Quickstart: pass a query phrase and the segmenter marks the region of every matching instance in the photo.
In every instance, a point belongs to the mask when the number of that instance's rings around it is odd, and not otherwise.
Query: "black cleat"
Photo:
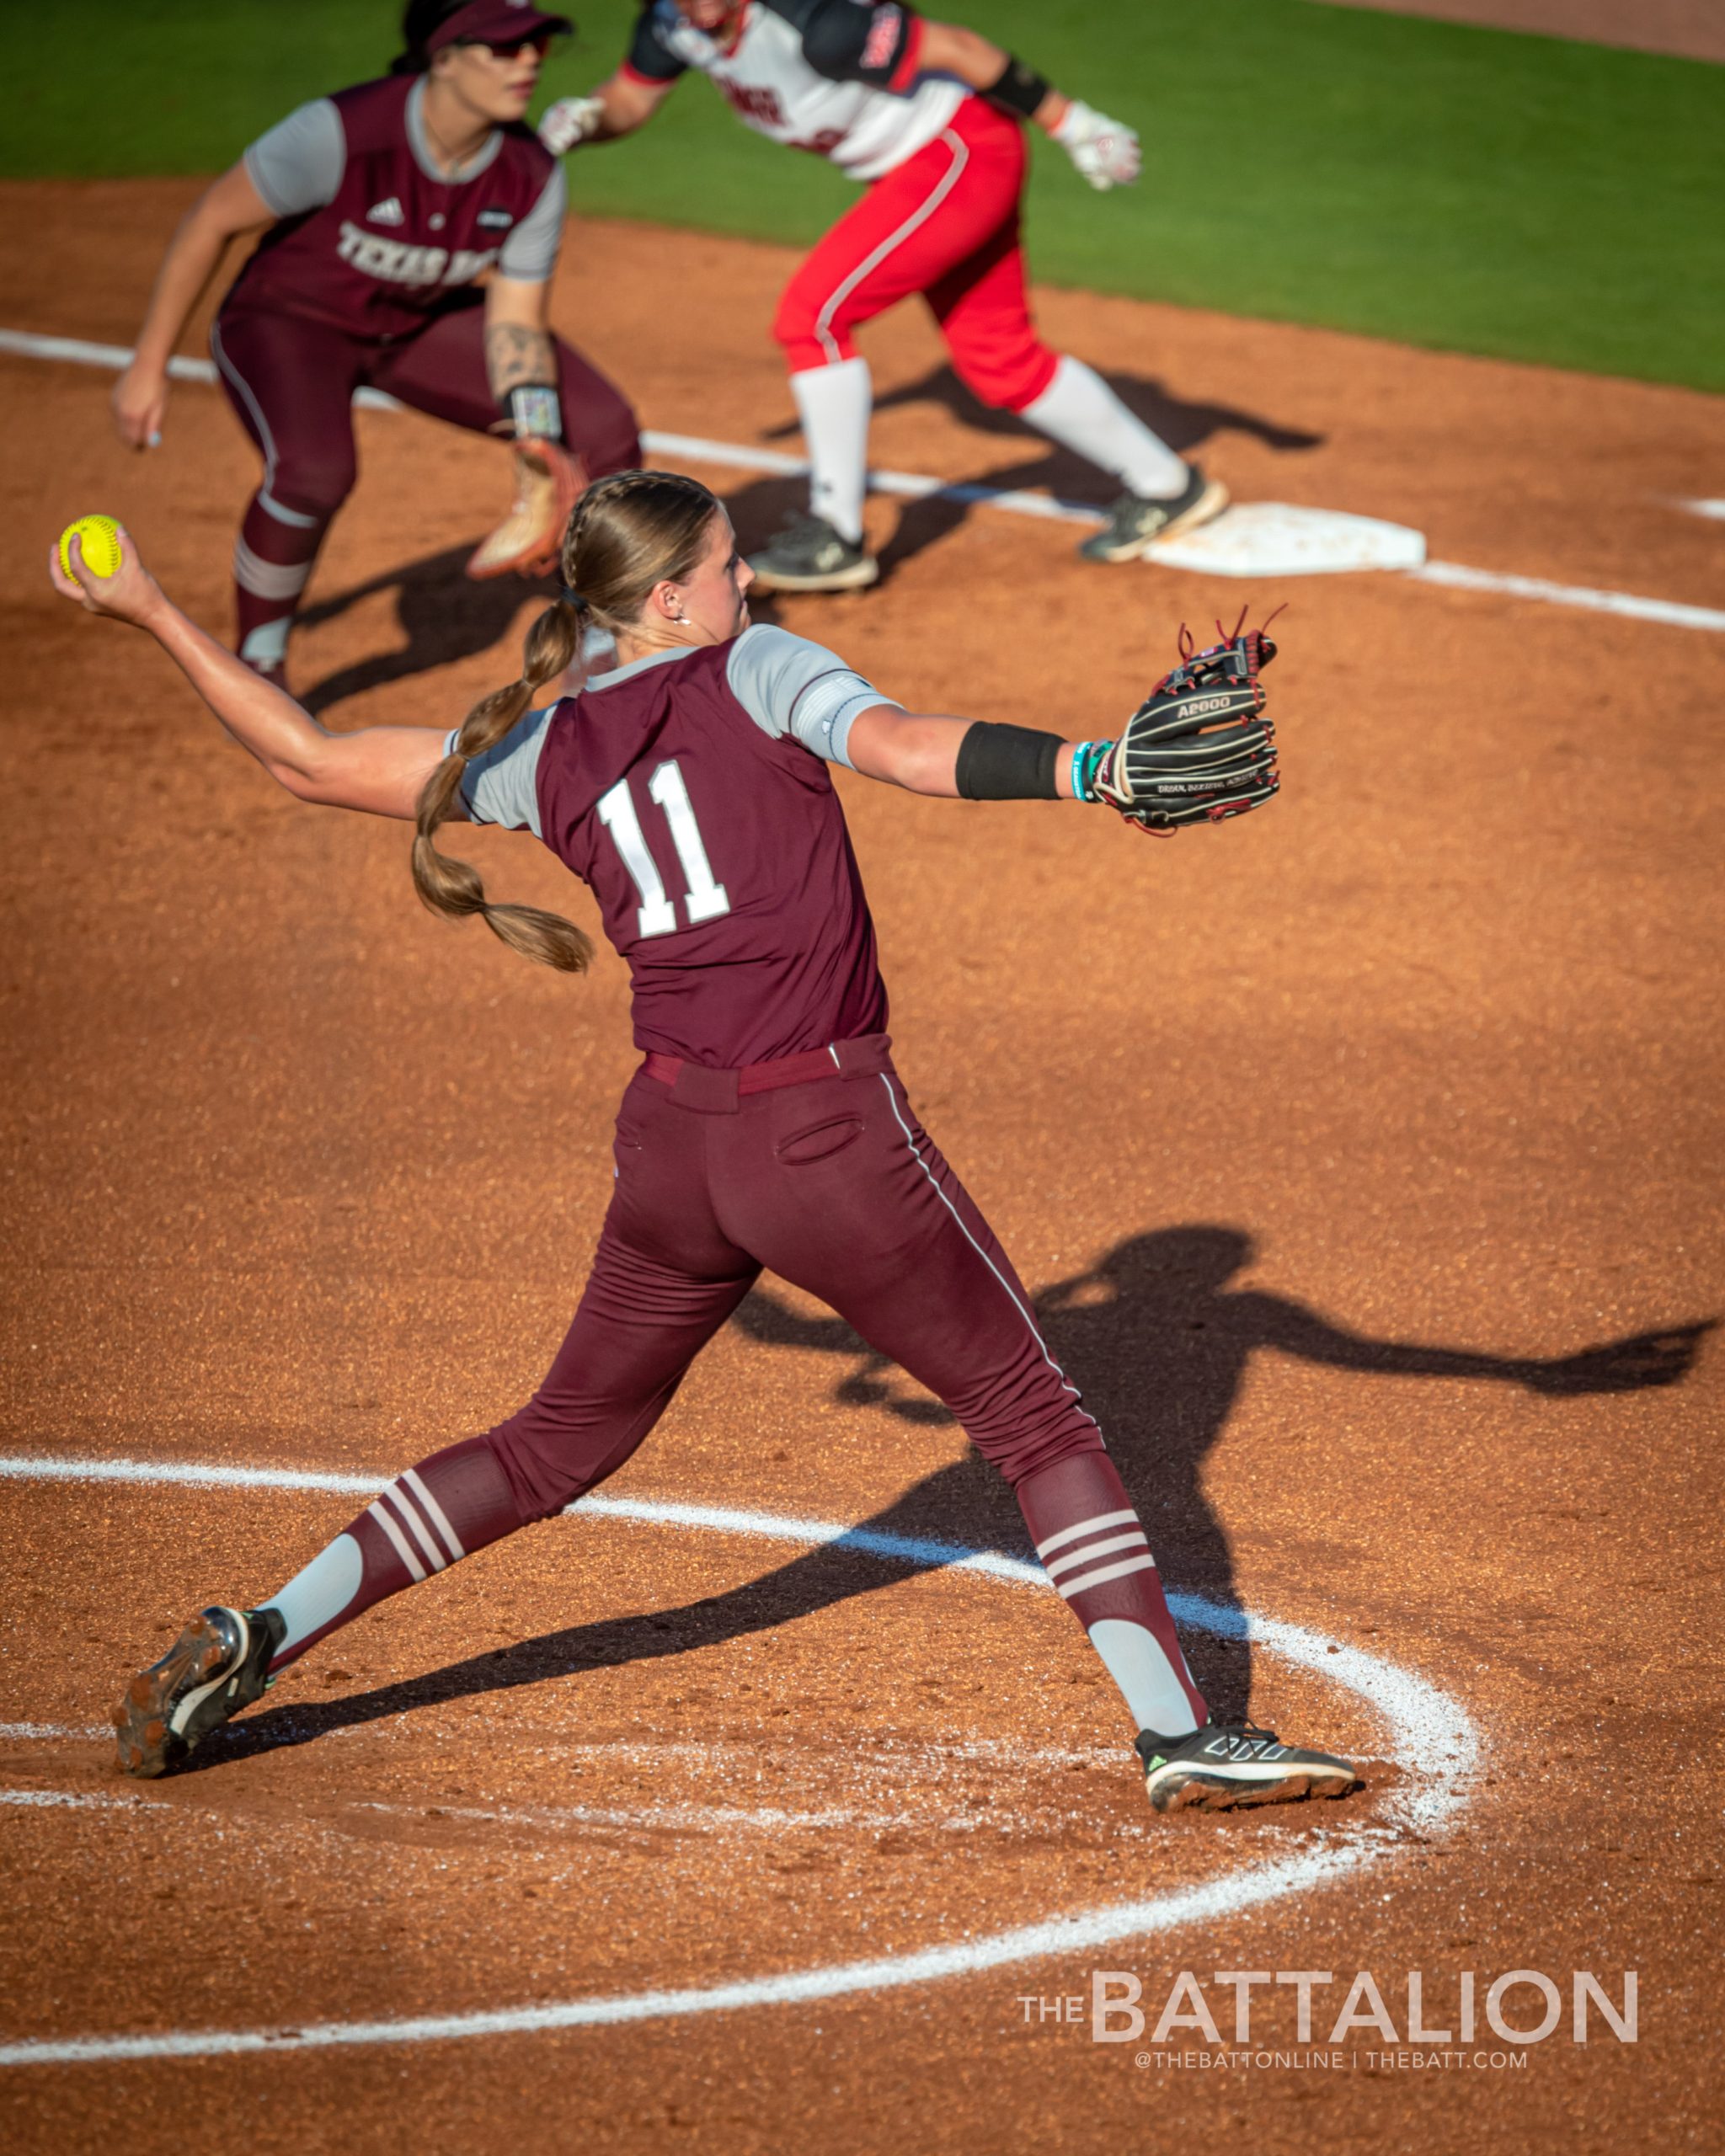
[[[167,1656],[135,1676],[110,1718],[118,1734],[116,1769],[139,1778],[155,1778],[181,1762],[205,1735],[261,1697],[270,1681],[267,1667],[286,1634],[286,1620],[273,1609],[247,1612],[218,1605],[204,1610],[189,1624]]]
[[[1180,494],[1170,499],[1124,494],[1113,504],[1108,524],[1080,545],[1077,551],[1083,558],[1112,563],[1142,558],[1159,542],[1210,521],[1228,506],[1229,493],[1220,482],[1209,481],[1196,466],[1188,466],[1188,483]]]
[[[1359,1778],[1349,1763],[1331,1755],[1283,1745],[1273,1732],[1245,1725],[1210,1725],[1182,1737],[1165,1737],[1151,1731],[1141,1732],[1134,1743],[1145,1769],[1146,1792],[1152,1807],[1165,1813],[1194,1806],[1217,1810],[1299,1800],[1306,1796],[1340,1797],[1357,1785]]]
[[[764,591],[820,592],[862,589],[875,584],[879,576],[879,563],[859,544],[849,542],[826,520],[811,515],[791,523],[761,552],[748,558],[757,585]]]

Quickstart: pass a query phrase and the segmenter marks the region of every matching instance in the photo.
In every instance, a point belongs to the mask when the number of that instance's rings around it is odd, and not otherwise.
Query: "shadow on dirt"
[[[1235,1227],[1194,1224],[1150,1232],[1120,1242],[1092,1270],[1049,1285],[1033,1300],[1051,1354],[1079,1385],[1108,1437],[1110,1454],[1140,1508],[1167,1583],[1238,1609],[1231,1550],[1203,1491],[1204,1461],[1226,1426],[1254,1353],[1268,1348],[1330,1367],[1381,1377],[1498,1380],[1550,1397],[1632,1391],[1682,1381],[1712,1320],[1637,1335],[1551,1359],[1523,1358],[1359,1336],[1288,1297],[1229,1283],[1254,1257],[1252,1239]],[[602,1668],[649,1661],[766,1630],[934,1567],[831,1543],[798,1555],[740,1587],[681,1607],[571,1627],[471,1657],[425,1675],[339,1700],[264,1710],[209,1737],[182,1772],[195,1772],[393,1715]],[[806,1351],[834,1374],[832,1398],[920,1426],[950,1426],[951,1417],[835,1316],[804,1316],[758,1289],[732,1321],[756,1342]],[[1021,1516],[1002,1480],[971,1450],[919,1481],[857,1529],[1029,1556]],[[1243,1646],[1188,1631],[1191,1663],[1218,1720],[1241,1720],[1249,1707],[1252,1669]],[[1307,1545],[1289,1560],[1338,1566],[1347,1556]],[[1009,1652],[1010,1605],[1001,1612],[1002,1652]]]
[[[1033,488],[1104,506],[1118,489],[1087,462],[1040,436],[1015,414],[985,406],[969,392],[950,366],[942,364],[917,381],[877,396],[877,412],[928,402],[942,405],[973,431],[1021,441],[1026,451],[1023,460],[966,483],[996,488]],[[1284,425],[1237,407],[1178,398],[1157,379],[1116,373],[1106,377],[1123,402],[1172,448],[1188,456],[1220,433],[1246,434],[1279,452],[1300,452],[1323,446],[1325,435]],[[783,520],[806,510],[806,486],[800,479],[772,478],[750,483],[729,498],[729,507],[746,549],[762,543]],[[974,504],[948,499],[905,502],[897,528],[879,556],[884,576],[949,534],[971,514]],[[798,424],[792,419],[768,430],[763,438],[772,441],[798,436]]]
[[[491,648],[506,638],[521,607],[531,599],[547,602],[558,594],[556,583],[508,577],[475,583],[463,574],[471,547],[462,545],[389,570],[302,608],[298,625],[309,628],[338,619],[362,600],[393,590],[396,595],[397,619],[407,642],[403,648],[368,656],[341,668],[298,696],[302,706],[315,717],[351,698]],[[446,723],[453,725],[462,714],[452,711]]]
[[[299,623],[307,628],[336,620],[365,600],[393,591],[403,647],[350,663],[307,690],[299,699],[314,717],[369,692],[502,645],[526,601],[555,597],[558,583],[506,577],[476,584],[463,574],[471,545],[463,544],[383,573],[303,608]],[[879,411],[924,402],[943,404],[972,430],[1023,442],[1023,460],[970,483],[997,488],[1033,488],[1103,505],[1114,491],[1106,478],[1086,462],[1038,435],[1013,414],[991,409],[977,401],[944,364],[918,380],[878,397]],[[1153,378],[1115,375],[1108,378],[1121,399],[1177,451],[1187,455],[1223,431],[1243,433],[1279,451],[1299,452],[1322,446],[1326,438],[1226,404],[1182,401]],[[760,547],[789,518],[806,512],[807,490],[804,479],[772,477],[745,483],[725,498],[745,552]],[[884,575],[949,534],[971,514],[974,504],[929,499],[903,503],[897,528],[881,553]],[[772,605],[763,595],[750,601],[756,621],[773,619]],[[794,420],[768,431],[769,440],[797,435]]]
[[[395,592],[398,623],[406,641],[402,648],[354,661],[299,694],[300,703],[316,718],[354,698],[498,647],[497,686],[513,677],[520,659],[520,638],[510,636],[519,615],[522,638],[533,616],[524,609],[551,602],[561,589],[556,579],[524,579],[512,576],[475,583],[463,573],[472,547],[462,545],[385,572],[302,610],[300,626],[312,627],[338,619],[355,606],[381,593]],[[764,596],[751,601],[751,615],[756,622],[773,619],[771,601]],[[463,707],[452,707],[425,722],[455,725],[463,715]]]

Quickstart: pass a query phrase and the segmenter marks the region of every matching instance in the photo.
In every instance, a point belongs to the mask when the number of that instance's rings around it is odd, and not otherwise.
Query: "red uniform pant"
[[[793,371],[852,358],[855,328],[906,297],[921,294],[939,323],[959,376],[985,404],[1020,411],[1048,388],[1059,358],[1038,336],[1030,316],[1019,223],[1027,152],[1018,125],[979,99],[969,98],[939,137],[869,187],[865,195],[820,242],[784,290],[773,328]]]
[[[1059,1460],[1103,1449],[1099,1431],[1043,1343],[1028,1298],[991,1230],[916,1118],[879,1035],[838,1044],[832,1078],[740,1097],[734,1075],[685,1066],[672,1086],[638,1074],[624,1097],[616,1130],[617,1184],[590,1278],[567,1337],[533,1400],[485,1439],[504,1467],[521,1519],[552,1514],[622,1465],[665,1410],[692,1358],[731,1315],[765,1267],[820,1298],[948,1405],[975,1445],[1013,1484]]]

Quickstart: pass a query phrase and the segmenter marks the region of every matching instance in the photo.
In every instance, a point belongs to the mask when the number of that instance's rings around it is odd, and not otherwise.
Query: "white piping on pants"
[[[890,1077],[880,1073],[895,1118],[905,1135],[907,1147],[937,1196],[953,1216],[965,1237],[983,1260],[1019,1311],[1047,1364],[1076,1401],[1078,1390],[1052,1358],[1029,1310],[982,1246],[977,1241],[918,1150],[908,1124],[900,1113]],[[1094,1417],[1080,1406],[1079,1412],[1099,1430]]]
[[[830,334],[830,324],[835,312],[857,286],[939,207],[969,163],[969,147],[948,127],[937,138],[949,147],[954,161],[922,205],[842,280],[820,310],[814,325],[815,334],[825,351],[830,363],[837,364],[842,358],[837,341]]]

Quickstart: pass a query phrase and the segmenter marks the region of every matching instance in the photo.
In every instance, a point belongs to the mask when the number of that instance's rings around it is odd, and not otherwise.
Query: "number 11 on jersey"
[[[649,796],[663,810],[686,884],[684,901],[689,925],[693,926],[729,913],[730,902],[724,886],[715,880],[685,780],[676,760],[670,760],[655,767],[648,783]],[[679,926],[677,914],[647,841],[627,777],[600,798],[595,813],[610,831],[623,863],[640,896],[637,929],[643,938],[671,933]]]

